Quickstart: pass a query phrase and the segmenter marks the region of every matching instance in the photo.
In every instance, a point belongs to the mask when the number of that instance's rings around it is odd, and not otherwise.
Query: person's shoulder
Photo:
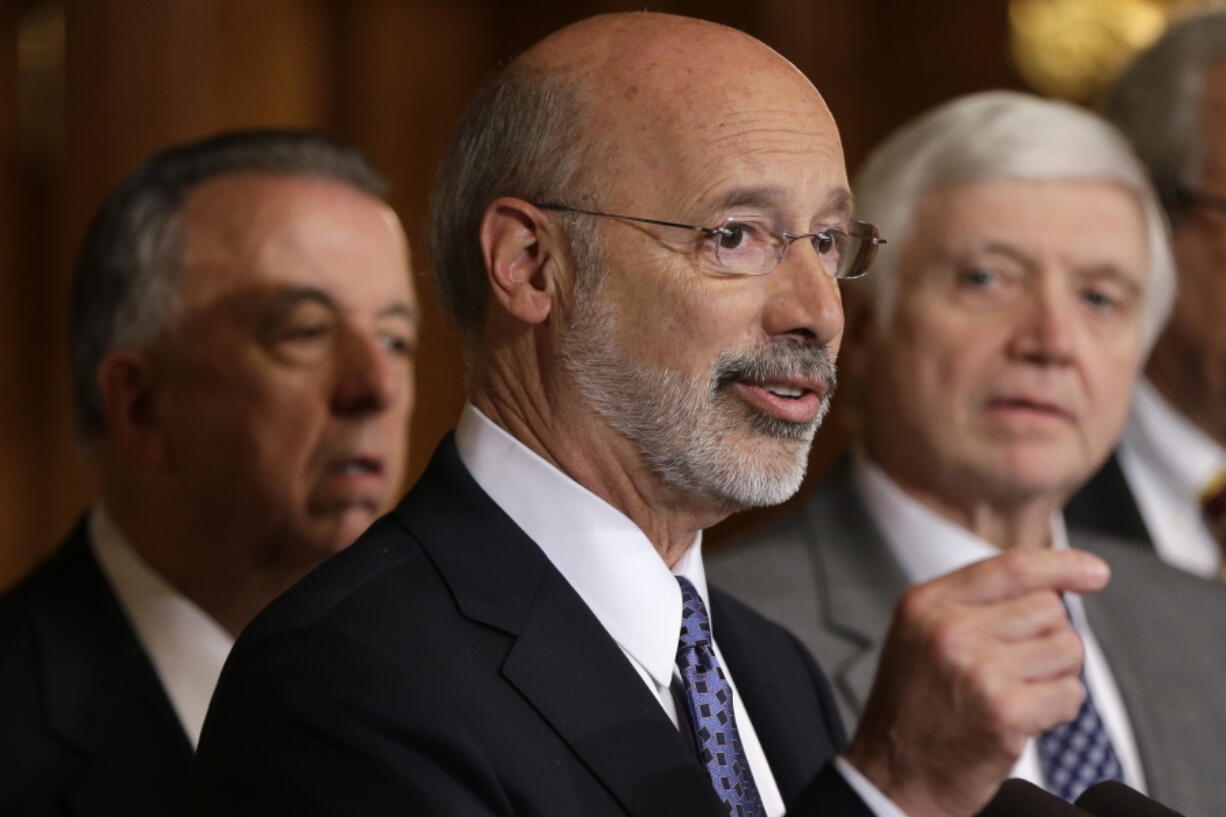
[[[799,661],[807,666],[813,662],[810,654],[789,629],[718,587],[709,584],[708,591],[712,612],[713,626],[717,633],[716,639],[722,646],[730,637],[749,647],[762,656],[772,656],[778,659]]]
[[[378,520],[350,546],[326,560],[264,609],[244,632],[243,637],[248,640],[312,626],[355,607],[378,608],[380,604],[393,605],[401,598],[407,576],[411,576],[423,552],[420,545],[393,514],[386,514]],[[391,587],[399,581],[399,588]]]
[[[1111,579],[1103,594],[1144,606],[1152,613],[1165,612],[1182,619],[1190,610],[1197,610],[1197,617],[1203,619],[1212,618],[1226,623],[1226,589],[1218,582],[1195,575],[1166,563],[1145,543],[1074,528],[1069,533],[1070,545],[1093,553],[1104,559],[1111,568]]]
[[[89,548],[89,542],[83,521],[78,523],[74,531],[26,575],[0,595],[0,628],[33,615],[35,606],[53,599],[61,599],[70,604],[77,605],[83,604],[95,595],[95,591],[104,587],[104,580]]]

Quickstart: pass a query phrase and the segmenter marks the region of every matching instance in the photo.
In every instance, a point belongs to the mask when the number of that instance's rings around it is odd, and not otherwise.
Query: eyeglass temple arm
[[[536,205],[540,209],[585,214],[600,217],[607,217],[684,229],[714,235],[722,232],[720,228],[710,228],[668,221],[589,210],[556,203],[545,203]]]

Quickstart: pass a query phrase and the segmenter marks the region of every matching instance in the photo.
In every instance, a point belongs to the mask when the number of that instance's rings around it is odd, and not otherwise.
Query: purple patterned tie
[[[1071,803],[1091,785],[1106,780],[1123,781],[1123,771],[1086,684],[1086,695],[1076,715],[1071,721],[1048,730],[1038,737],[1038,749],[1044,777],[1049,791]],[[1085,683],[1084,669],[1080,678]]]
[[[734,717],[732,692],[713,650],[710,633],[710,623],[702,600],[693,585],[685,577],[677,576],[682,592],[683,608],[677,662],[684,685],[696,742],[701,760],[706,767],[716,792],[733,817],[765,817],[765,811],[741,744]]]

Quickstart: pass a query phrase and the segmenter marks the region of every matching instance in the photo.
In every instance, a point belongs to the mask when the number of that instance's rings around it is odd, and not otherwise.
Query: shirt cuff
[[[906,813],[895,804],[849,762],[843,756],[837,756],[834,761],[835,767],[849,785],[876,817],[907,817]]]

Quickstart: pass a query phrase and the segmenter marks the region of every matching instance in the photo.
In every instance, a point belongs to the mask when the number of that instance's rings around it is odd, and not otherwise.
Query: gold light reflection
[[[1168,4],[1152,0],[1011,0],[1009,8],[1012,54],[1016,67],[1026,81],[1042,94],[1083,102],[1092,98],[1115,77],[1131,57],[1158,37],[1166,25]]]
[[[1091,101],[1115,78],[1133,56],[1160,36],[1169,21],[1213,9],[1226,8],[1226,0],[1010,0],[1011,47],[1014,63],[1022,77],[1041,93],[1080,102]]]

